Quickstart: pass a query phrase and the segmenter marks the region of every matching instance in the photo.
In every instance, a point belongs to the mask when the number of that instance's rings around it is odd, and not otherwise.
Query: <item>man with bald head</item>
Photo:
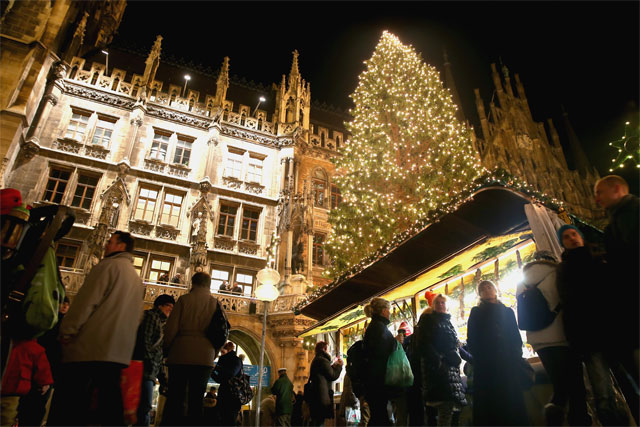
[[[605,229],[604,241],[610,286],[620,290],[620,304],[615,306],[610,313],[613,329],[611,346],[613,363],[614,371],[623,391],[637,424],[639,420],[640,395],[638,393],[640,325],[640,276],[639,272],[640,254],[640,201],[638,197],[629,193],[629,186],[621,176],[610,175],[602,178],[596,182],[594,189],[596,203],[607,211],[609,222]],[[630,383],[631,378],[635,384]]]

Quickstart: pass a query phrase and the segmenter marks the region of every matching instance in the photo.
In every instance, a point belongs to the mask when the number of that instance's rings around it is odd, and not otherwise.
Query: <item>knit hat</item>
[[[403,321],[399,326],[399,330],[402,329],[405,331],[405,336],[410,336],[412,333],[407,322]]]
[[[425,293],[425,298],[430,306],[432,306],[433,301],[437,295],[437,294],[427,290]]]
[[[557,230],[557,236],[560,244],[563,248],[562,236],[564,232],[568,229],[573,229],[577,231],[580,236],[584,239],[584,236],[582,232],[575,226],[570,224],[566,224],[561,227]]]
[[[0,214],[6,215],[10,213],[13,208],[21,206],[22,202],[21,194],[19,190],[11,188],[0,189]]]

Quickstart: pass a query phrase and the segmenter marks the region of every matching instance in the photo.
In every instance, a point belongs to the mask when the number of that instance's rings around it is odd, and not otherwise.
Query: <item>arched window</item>
[[[97,70],[96,73],[95,71],[92,77],[91,83],[89,84],[94,85],[95,85],[98,79],[99,74],[98,74]]]
[[[131,95],[132,97],[136,97],[138,93],[139,89],[139,86],[137,82],[136,82],[132,90]]]
[[[76,65],[74,65],[71,71],[69,78],[71,79],[75,79],[78,69],[77,63]]]
[[[335,140],[336,142],[336,149],[339,149],[340,147],[340,136],[336,136]]]
[[[328,185],[328,178],[326,173],[323,169],[319,168],[314,171],[312,178],[312,189],[314,201],[314,205],[320,207],[326,207],[326,193]]]
[[[117,77],[113,79],[113,81],[112,85],[111,90],[116,91],[118,87],[119,81],[120,81],[118,77]]]

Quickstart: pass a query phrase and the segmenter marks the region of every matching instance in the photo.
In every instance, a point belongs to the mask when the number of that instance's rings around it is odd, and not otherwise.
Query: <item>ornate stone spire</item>
[[[220,72],[217,79],[216,85],[216,89],[215,102],[216,106],[222,106],[226,98],[226,94],[229,86],[229,57],[225,57],[222,64]]]
[[[83,45],[87,22],[88,17],[89,13],[85,11],[74,33],[74,35],[64,58],[67,63],[70,63],[73,57],[78,55],[81,47]]]
[[[158,35],[150,52],[145,62],[146,65],[143,80],[143,86],[149,88],[155,77],[156,72],[159,65],[161,50],[161,44],[163,37],[160,35]]]
[[[298,58],[299,54],[297,50],[292,51],[293,56],[293,60],[289,76],[289,81],[291,86],[291,83],[294,78],[297,79],[299,76]]]

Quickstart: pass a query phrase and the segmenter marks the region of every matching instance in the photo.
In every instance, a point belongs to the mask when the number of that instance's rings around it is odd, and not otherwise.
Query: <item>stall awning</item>
[[[385,294],[482,242],[489,237],[501,236],[518,230],[527,224],[524,207],[530,201],[526,196],[504,187],[496,186],[481,189],[466,203],[453,212],[445,215],[439,220],[405,241],[385,256],[358,273],[333,286],[331,290],[312,301],[299,310],[302,314],[320,321],[313,329],[329,327],[328,322],[345,315],[365,302],[372,297]],[[302,333],[307,336],[309,330]]]

